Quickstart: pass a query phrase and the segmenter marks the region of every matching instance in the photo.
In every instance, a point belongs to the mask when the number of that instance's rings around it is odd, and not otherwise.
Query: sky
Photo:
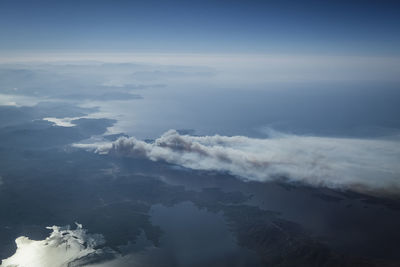
[[[0,0],[0,49],[4,53],[18,52],[81,51],[122,52],[203,53],[312,54],[380,56],[398,55],[400,51],[400,21],[397,16],[400,5],[398,1],[258,1],[131,1],[120,0],[52,1]]]

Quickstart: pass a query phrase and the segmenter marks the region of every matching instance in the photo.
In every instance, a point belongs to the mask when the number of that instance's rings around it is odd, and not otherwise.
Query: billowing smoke
[[[23,236],[16,239],[17,250],[14,255],[2,261],[1,266],[6,267],[10,266],[27,267],[57,267],[78,266],[73,264],[80,259],[97,252],[96,247],[104,243],[103,235],[95,234],[88,234],[85,229],[82,228],[82,225],[77,224],[77,229],[72,230],[68,227],[60,227],[56,226],[46,227],[54,231],[44,240],[32,240],[27,237]]]
[[[153,143],[148,143],[132,138],[121,138],[112,143],[84,145],[77,146],[95,148],[97,153],[114,153],[119,155],[148,158],[154,161],[162,160],[174,164],[197,170],[209,170],[227,172],[245,180],[260,181],[274,181],[297,182],[313,186],[320,186],[339,189],[349,189],[360,192],[372,194],[400,194],[400,142],[396,140],[381,140],[321,137],[288,135],[277,135],[264,139],[251,138],[240,136],[197,136],[181,135],[173,129],[164,134]]]

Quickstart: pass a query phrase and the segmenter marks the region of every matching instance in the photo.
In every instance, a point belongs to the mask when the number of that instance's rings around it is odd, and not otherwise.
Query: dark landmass
[[[73,121],[75,127],[60,127],[46,121],[38,120],[30,121],[28,112],[15,107],[10,111],[22,114],[15,124],[7,124],[0,126],[0,174],[2,181],[0,188],[0,258],[7,258],[15,252],[15,239],[23,235],[35,239],[44,239],[50,233],[45,227],[51,225],[70,225],[76,222],[82,223],[89,232],[103,234],[106,242],[102,247],[105,251],[109,248],[123,254],[127,252],[122,248],[130,243],[135,243],[142,233],[155,247],[160,246],[160,240],[164,233],[159,226],[151,222],[150,210],[155,204],[170,207],[183,202],[191,202],[198,208],[216,214],[222,214],[239,245],[256,252],[265,266],[400,266],[400,256],[388,256],[393,251],[397,251],[396,232],[393,240],[384,244],[375,241],[365,231],[387,224],[389,230],[400,217],[396,200],[366,196],[356,193],[304,187],[296,185],[246,183],[226,174],[177,168],[164,162],[154,162],[145,159],[117,157],[110,155],[100,155],[67,146],[72,143],[103,133],[116,121],[106,119],[78,119]],[[332,214],[346,216],[349,208],[372,221],[351,223],[362,230],[362,235],[374,250],[383,250],[383,257],[365,256],[354,249],[346,251],[342,239],[335,245],[326,242],[300,223],[285,217],[289,211],[282,209],[265,209],[252,202],[258,196],[246,190],[253,186],[261,189],[263,194],[272,193],[278,188],[287,194],[281,194],[273,201],[280,201],[289,206],[296,206],[301,193],[325,207],[332,207]],[[346,230],[347,225],[340,219],[330,221],[335,229]],[[381,222],[376,216],[378,211],[393,218],[393,223],[389,221]],[[179,181],[195,181],[203,184],[197,188],[191,188],[190,182],[183,183]],[[108,259],[113,255],[105,253],[101,258],[89,260],[93,262]],[[105,136],[109,140],[114,140],[124,134]],[[224,183],[237,185],[237,189],[229,189]],[[171,183],[170,177],[177,179],[175,183]]]

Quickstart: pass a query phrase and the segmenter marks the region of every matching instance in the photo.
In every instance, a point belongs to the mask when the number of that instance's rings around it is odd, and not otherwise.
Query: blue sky
[[[69,1],[38,1],[0,0],[0,50],[5,51],[66,51],[149,52],[220,53],[274,53],[307,54],[360,55],[387,56],[398,55],[400,51],[400,20],[398,14],[400,7],[400,1],[236,1],[107,1],[103,0]]]

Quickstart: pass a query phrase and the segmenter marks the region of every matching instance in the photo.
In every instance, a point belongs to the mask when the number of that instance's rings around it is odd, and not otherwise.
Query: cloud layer
[[[88,234],[85,229],[82,229],[82,225],[77,224],[77,228],[73,231],[68,227],[60,227],[56,226],[46,227],[54,231],[44,240],[32,240],[27,237],[23,236],[16,239],[17,251],[9,258],[3,260],[0,266],[39,267],[57,267],[72,266],[75,261],[96,252],[96,246],[103,244],[104,242],[102,235],[96,234]]]
[[[64,227],[54,226],[46,228],[52,230],[50,236],[43,240],[32,240],[24,236],[19,237],[15,240],[17,247],[15,254],[8,258],[0,262],[0,267],[59,267],[90,266],[95,267],[125,266],[129,267],[134,266],[158,266],[161,264],[158,258],[163,255],[161,250],[153,246],[147,247],[140,251],[132,251],[126,254],[121,254],[114,250],[108,247],[98,247],[105,244],[105,240],[101,234],[88,234],[87,230],[83,229],[81,224],[77,224],[76,230],[71,230],[69,226]]]
[[[349,189],[360,192],[374,194],[386,193],[396,195],[400,194],[400,142],[396,140],[378,140],[285,135],[280,134],[266,139],[258,139],[241,136],[197,136],[181,135],[173,129],[164,134],[153,143],[148,143],[132,138],[120,138],[112,143],[100,143],[88,145],[76,145],[80,147],[95,148],[97,153],[107,153],[137,157],[144,157],[154,161],[164,161],[197,170],[206,170],[226,172],[246,180],[257,181],[275,181],[298,182],[313,186],[320,186],[338,189]]]

